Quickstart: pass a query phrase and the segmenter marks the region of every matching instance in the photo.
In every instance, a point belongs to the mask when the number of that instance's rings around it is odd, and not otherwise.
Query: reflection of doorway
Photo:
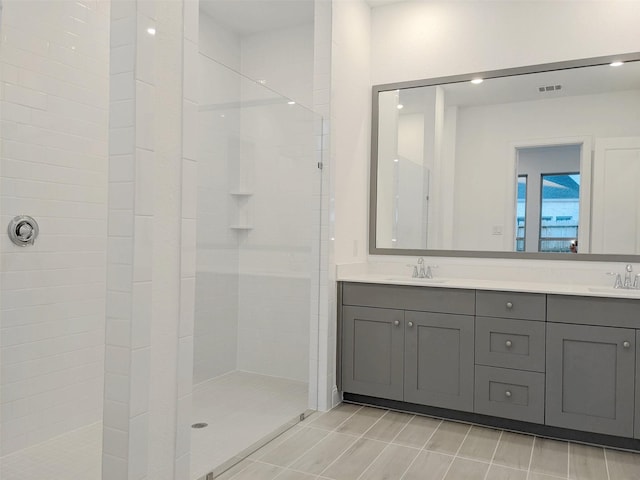
[[[570,242],[578,240],[580,217],[580,172],[582,144],[567,144],[565,145],[536,146],[517,148],[517,175],[518,181],[516,215],[515,251],[554,253],[570,253]]]
[[[593,253],[622,254],[640,254],[640,192],[637,187],[640,180],[640,137],[624,137],[622,138],[596,138],[595,149],[593,183],[593,198],[592,241]]]

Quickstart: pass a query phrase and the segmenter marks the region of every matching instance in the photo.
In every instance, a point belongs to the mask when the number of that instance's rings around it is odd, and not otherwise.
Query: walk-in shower
[[[103,480],[151,478],[195,479],[231,463],[260,441],[317,407],[319,255],[322,119],[302,105],[313,105],[313,19],[254,36],[205,27],[198,42],[198,2],[174,0],[1,0],[0,47],[0,479],[5,480]],[[277,47],[284,41],[296,46],[292,55]],[[198,75],[182,74],[186,65],[197,65]],[[284,68],[283,58],[290,55],[291,69]],[[196,118],[189,116],[196,96]]]

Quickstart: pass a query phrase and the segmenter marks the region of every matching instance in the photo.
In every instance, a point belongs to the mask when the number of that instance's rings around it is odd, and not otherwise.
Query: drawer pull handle
[[[623,347],[626,349],[630,348],[630,342],[626,341],[623,342]]]
[[[399,320],[395,320],[393,323],[396,327],[400,325],[400,321]]]
[[[507,348],[511,348],[512,346],[512,342],[511,340],[507,340],[505,343],[505,345]]]
[[[506,304],[506,308],[508,309],[512,309],[513,307],[513,303],[511,302],[507,302]]]
[[[512,392],[508,390],[505,391],[505,395],[508,399],[509,398],[512,396]]]
[[[409,328],[412,328],[414,324],[412,323],[414,322],[409,321],[407,325],[408,325]]]

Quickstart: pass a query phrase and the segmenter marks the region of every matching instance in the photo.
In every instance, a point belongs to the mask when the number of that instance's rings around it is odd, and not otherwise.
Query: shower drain
[[[209,425],[206,423],[203,422],[199,423],[193,423],[191,427],[195,429],[201,429],[206,427]]]

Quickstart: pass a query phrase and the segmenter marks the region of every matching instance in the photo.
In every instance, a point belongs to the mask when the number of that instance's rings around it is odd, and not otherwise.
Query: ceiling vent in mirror
[[[549,92],[556,91],[562,89],[562,85],[547,85],[549,86],[544,86],[538,87],[539,92],[543,93],[545,92]]]

